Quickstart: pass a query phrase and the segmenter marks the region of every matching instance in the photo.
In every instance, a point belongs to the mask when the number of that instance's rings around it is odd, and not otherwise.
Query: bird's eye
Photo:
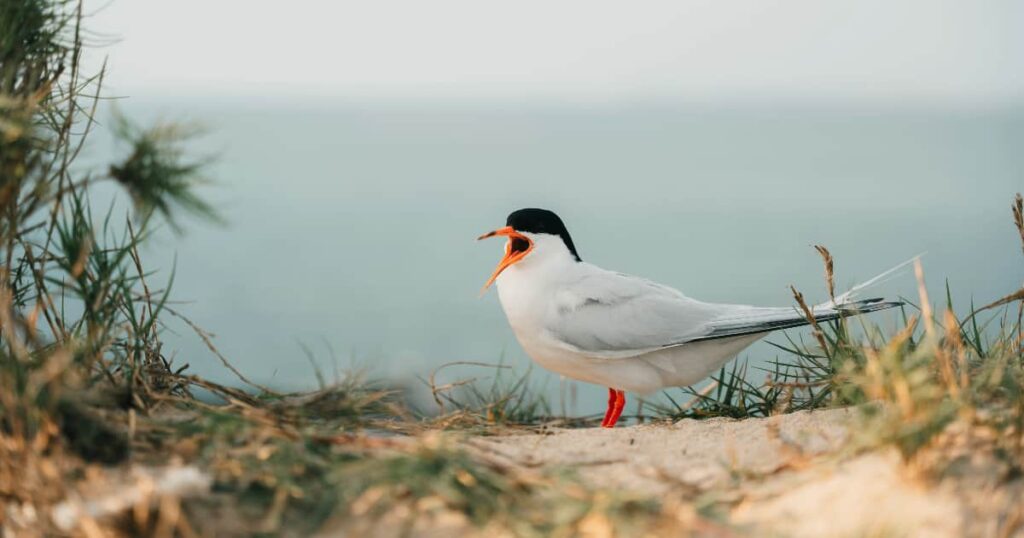
[[[523,238],[516,237],[512,237],[510,240],[510,253],[515,253],[524,252],[528,250],[530,246],[529,241]]]

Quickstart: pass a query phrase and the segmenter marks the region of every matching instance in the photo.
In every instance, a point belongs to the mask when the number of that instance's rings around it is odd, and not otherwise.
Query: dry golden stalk
[[[863,388],[870,400],[895,400],[903,417],[908,417],[912,416],[914,408],[913,400],[910,393],[910,388],[905,377],[895,375],[887,371],[883,363],[883,357],[890,357],[899,353],[900,349],[913,334],[917,321],[917,317],[911,317],[906,326],[885,345],[884,349],[878,350],[871,348],[864,348],[866,360],[864,367],[864,372],[867,378]]]
[[[895,335],[885,347],[891,351],[892,351],[901,346],[914,335],[914,330],[917,324],[918,317],[916,314],[911,316],[907,321],[906,326]]]
[[[814,245],[814,247],[823,259],[826,283],[830,299],[834,302],[835,298],[834,291],[834,260],[829,250],[824,245]]]
[[[223,365],[238,377],[242,381],[251,387],[255,388],[267,394],[280,396],[280,393],[260,384],[254,382],[249,379],[232,365],[228,360],[216,347],[212,341],[213,335],[197,325],[192,321],[180,313],[170,308],[165,306],[164,310],[185,322],[201,339],[209,350],[221,361]]]
[[[966,389],[968,384],[967,359],[962,337],[960,330],[961,325],[952,310],[947,309],[945,313],[944,323],[946,330],[946,341],[952,352],[956,358],[956,363],[959,370],[959,389]]]
[[[806,303],[802,294],[792,285],[790,287],[793,293],[795,299],[807,318],[813,329],[813,333],[823,352],[827,352],[828,348],[824,335],[819,326],[810,308]]]
[[[936,348],[936,358],[939,363],[939,367],[942,379],[950,395],[954,398],[958,398],[960,394],[960,390],[952,364],[952,359],[948,350],[940,346]]]
[[[432,371],[429,377],[428,383],[434,400],[438,405],[440,414],[445,414],[445,407],[441,396],[455,388],[476,382],[476,378],[471,378],[459,380],[443,385],[437,385],[436,380],[437,374],[442,370],[451,366],[467,365],[470,366],[481,366],[498,369],[507,369],[512,368],[507,365],[470,361],[453,361],[442,365]]]
[[[1004,305],[1016,301],[1021,301],[1018,307],[1017,326],[1017,343],[1018,348],[1024,350],[1024,316],[1024,288],[1021,289],[987,305],[978,309],[971,313],[971,317],[981,311]],[[1013,218],[1015,226],[1020,234],[1022,245],[1022,251],[1024,251],[1024,199],[1018,192],[1012,205]]]
[[[1022,252],[1024,252],[1024,197],[1019,193],[1017,193],[1014,200],[1012,207],[1014,222],[1020,236],[1022,244]]]
[[[1007,304],[1016,301],[1024,301],[1024,288],[1021,289],[998,300],[987,305],[977,309],[973,314]]]
[[[954,370],[951,354],[956,351],[956,345],[952,343],[950,332],[955,333],[956,337],[959,338],[959,324],[951,310],[947,309],[944,313],[944,322],[946,330],[947,341],[942,343],[935,342],[935,355],[938,362],[942,379],[950,395],[955,398],[959,397],[960,389]]]
[[[719,383],[717,380],[711,383],[706,387],[699,392],[697,397],[692,398],[681,407],[680,406],[680,411],[683,412],[688,410],[698,403],[701,399],[711,393],[711,391],[718,387]]]
[[[866,361],[864,365],[864,371],[867,380],[864,384],[863,388],[867,396],[871,400],[881,400],[886,398],[885,389],[882,381],[883,377],[883,373],[877,350],[865,348]]]
[[[1001,525],[997,533],[998,538],[1008,538],[1016,535],[1017,531],[1024,527],[1024,508],[1018,506],[1009,513]]]
[[[923,268],[920,259],[914,259],[914,270],[918,285],[918,290],[920,302],[922,319],[923,318],[926,335],[930,337],[934,335],[934,323],[933,312],[926,287],[924,277]]]

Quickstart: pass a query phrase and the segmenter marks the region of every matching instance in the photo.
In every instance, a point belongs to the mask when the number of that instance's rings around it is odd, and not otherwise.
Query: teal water
[[[197,120],[210,132],[192,145],[199,152],[220,155],[209,174],[217,182],[205,192],[221,209],[228,226],[190,223],[184,236],[161,235],[145,256],[166,277],[176,255],[175,297],[190,317],[217,335],[216,344],[239,368],[261,382],[290,389],[315,386],[315,376],[298,343],[308,344],[326,372],[358,364],[374,377],[415,385],[435,367],[450,361],[504,361],[523,372],[529,364],[507,326],[494,293],[478,298],[479,289],[500,257],[502,242],[474,242],[477,234],[502,226],[507,212],[525,206],[551,207],[564,217],[584,260],[666,283],[702,300],[766,305],[791,304],[790,283],[816,301],[825,298],[820,262],[811,245],[826,244],[835,255],[839,287],[863,280],[921,252],[933,296],[944,297],[943,282],[948,277],[957,305],[994,300],[1024,282],[1024,259],[1008,215],[1012,194],[1024,189],[1024,110],[966,111],[875,109],[663,106],[568,107],[516,104],[443,105],[202,101],[169,99],[162,101],[130,100],[119,108],[132,117]],[[187,328],[172,323],[166,345],[197,372],[223,380],[232,379]],[[580,387],[572,413],[594,412],[602,408],[604,388]],[[917,297],[913,279],[905,276],[880,287],[880,293]],[[760,343],[743,354],[756,361],[776,356],[773,348]],[[560,381],[552,374],[534,372],[557,402]],[[108,148],[101,139],[88,158],[99,158]],[[896,316],[879,314],[873,320],[890,327]]]

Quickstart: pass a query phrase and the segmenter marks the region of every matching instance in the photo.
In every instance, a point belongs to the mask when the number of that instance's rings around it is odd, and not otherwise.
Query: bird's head
[[[483,287],[483,291],[490,287],[504,270],[530,256],[548,256],[567,255],[576,261],[580,260],[572,240],[562,220],[552,211],[534,208],[525,208],[513,212],[507,218],[505,227],[481,235],[478,240],[498,236],[506,236],[505,254],[488,280]]]

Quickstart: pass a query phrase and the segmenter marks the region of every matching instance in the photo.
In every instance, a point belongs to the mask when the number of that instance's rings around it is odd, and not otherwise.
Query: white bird
[[[691,385],[713,372],[744,349],[771,331],[809,324],[805,315],[794,307],[762,307],[701,302],[667,286],[633,276],[607,270],[582,261],[562,220],[552,211],[530,208],[511,212],[504,227],[478,237],[506,236],[505,254],[482,291],[496,283],[500,302],[518,341],[529,356],[542,367],[568,377],[609,387],[609,401],[602,427],[614,427],[625,406],[625,391],[645,394],[667,387]],[[878,299],[852,301],[853,293],[895,271],[899,266],[812,310],[818,322],[894,307],[903,303]]]

